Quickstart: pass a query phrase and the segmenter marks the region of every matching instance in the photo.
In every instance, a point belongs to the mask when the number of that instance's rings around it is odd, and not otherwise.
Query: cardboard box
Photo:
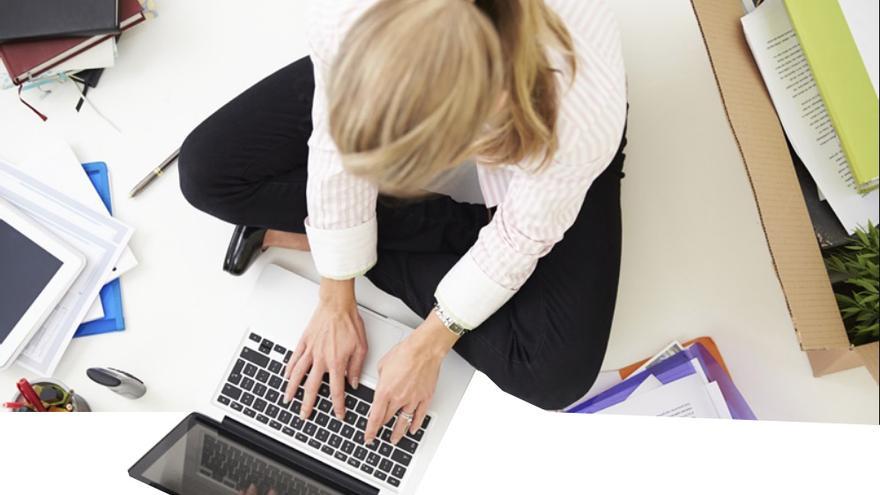
[[[740,19],[744,14],[742,0],[691,0],[704,40],[731,128],[741,153],[757,205],[762,225],[773,262],[802,350],[806,352],[815,377],[860,366],[865,366],[878,381],[878,342],[853,348],[849,343],[800,188],[780,123],[745,39]]]

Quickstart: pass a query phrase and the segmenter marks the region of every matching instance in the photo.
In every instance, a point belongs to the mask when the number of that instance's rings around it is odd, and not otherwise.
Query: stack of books
[[[593,413],[650,416],[732,419],[757,419],[734,383],[717,347],[710,337],[702,337],[685,343],[673,342],[653,357],[618,370],[600,373],[592,389],[580,403],[567,409],[570,413]]]
[[[117,56],[116,43],[120,34],[147,19],[148,9],[138,0],[0,0],[0,87],[6,89],[18,87],[20,91],[40,87],[48,83],[71,80],[78,81],[86,88],[95,86],[102,70],[114,66]]]
[[[876,45],[876,22],[861,22],[851,25],[851,20],[871,18],[871,2],[857,2],[782,0],[744,0],[748,13],[742,19],[743,32],[795,155],[796,166],[802,164],[808,173],[799,174],[807,205],[821,245],[828,248],[846,240],[846,235],[880,221],[880,162],[878,158],[880,123],[878,116]],[[822,221],[823,216],[839,221],[835,228]]]

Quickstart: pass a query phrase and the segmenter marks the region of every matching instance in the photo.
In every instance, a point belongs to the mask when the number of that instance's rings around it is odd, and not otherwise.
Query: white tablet
[[[0,197],[0,370],[11,365],[35,331],[39,328],[74,282],[86,264],[82,254],[71,248],[46,231],[42,226]]]

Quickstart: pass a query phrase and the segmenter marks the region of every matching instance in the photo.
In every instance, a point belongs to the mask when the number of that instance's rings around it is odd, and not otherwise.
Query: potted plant
[[[869,222],[867,229],[855,231],[847,244],[828,250],[824,254],[826,264],[838,304],[850,342],[856,346],[880,340],[880,269],[880,239],[877,227]]]

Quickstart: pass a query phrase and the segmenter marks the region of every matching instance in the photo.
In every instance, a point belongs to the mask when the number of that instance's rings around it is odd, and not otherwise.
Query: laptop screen
[[[258,495],[309,494],[333,495],[356,493],[292,462],[281,460],[246,440],[223,431],[224,427],[214,421],[199,415],[191,415],[179,425],[129,470],[131,476],[167,493],[177,495]]]

